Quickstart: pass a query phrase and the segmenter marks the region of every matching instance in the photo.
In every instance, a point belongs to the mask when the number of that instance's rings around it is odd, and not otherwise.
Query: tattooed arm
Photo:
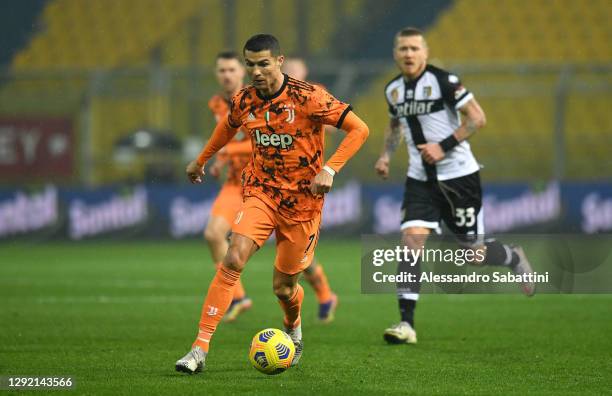
[[[389,171],[389,164],[391,157],[395,151],[401,140],[401,127],[398,119],[391,119],[389,125],[385,131],[384,147],[380,157],[376,162],[375,169],[378,175],[385,179],[388,177]]]
[[[486,122],[486,117],[484,112],[478,103],[475,99],[471,99],[463,106],[459,110],[463,117],[462,124],[456,129],[452,135],[438,143],[431,143],[423,144],[418,146],[422,156],[426,162],[433,164],[441,160],[445,157],[445,153],[451,150],[461,142],[468,139],[479,129],[485,126]]]
[[[459,110],[463,117],[463,121],[460,127],[454,132],[453,136],[460,142],[468,139],[479,129],[483,128],[486,123],[486,117],[484,112],[478,103],[475,99],[471,99],[462,107]]]

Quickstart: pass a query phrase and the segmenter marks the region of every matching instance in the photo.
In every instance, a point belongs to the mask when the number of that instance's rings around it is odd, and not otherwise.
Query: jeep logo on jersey
[[[396,117],[420,115],[431,113],[434,105],[436,101],[409,101],[394,106],[395,110]]]
[[[275,147],[279,147],[283,149],[287,149],[292,145],[293,141],[293,137],[288,134],[278,134],[274,133],[270,134],[261,133],[260,130],[256,130],[255,133],[256,143],[265,147],[271,146]]]

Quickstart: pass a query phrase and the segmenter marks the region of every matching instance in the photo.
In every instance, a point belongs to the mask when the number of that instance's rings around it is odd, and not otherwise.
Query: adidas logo
[[[251,121],[256,119],[255,115],[251,112],[250,112],[247,118],[248,120],[252,120]]]

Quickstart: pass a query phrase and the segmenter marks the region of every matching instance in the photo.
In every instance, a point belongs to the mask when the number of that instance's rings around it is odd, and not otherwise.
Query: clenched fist
[[[186,168],[186,173],[189,179],[192,184],[201,183],[202,183],[202,179],[205,173],[204,172],[204,167],[199,165],[198,165],[197,161],[194,160],[189,163]]]
[[[422,157],[427,163],[432,165],[441,160],[445,157],[445,154],[439,143],[427,143],[416,146],[420,151]]]
[[[375,165],[375,170],[380,177],[384,179],[387,179],[389,174],[389,159],[388,157],[383,155],[377,161]]]
[[[318,195],[323,194],[329,192],[332,186],[333,182],[333,177],[326,169],[322,169],[315,177],[311,183],[310,189],[313,195]]]

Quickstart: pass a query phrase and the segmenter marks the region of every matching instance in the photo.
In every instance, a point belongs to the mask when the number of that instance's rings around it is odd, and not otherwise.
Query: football
[[[272,375],[278,374],[283,372],[290,367],[292,361],[295,353],[295,347],[289,335],[280,329],[268,328],[257,333],[253,338],[250,346],[249,355],[249,359],[254,368],[265,374]]]

